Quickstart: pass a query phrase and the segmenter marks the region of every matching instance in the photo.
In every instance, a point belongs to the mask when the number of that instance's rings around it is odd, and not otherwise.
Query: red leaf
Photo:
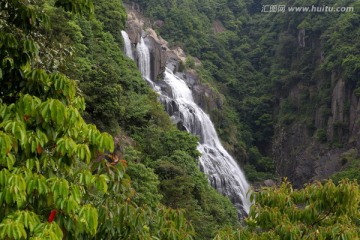
[[[119,161],[121,162],[121,164],[125,167],[127,167],[127,161],[123,159]]]
[[[51,223],[54,219],[56,217],[57,211],[58,210],[51,210],[50,214],[48,218],[48,222]]]
[[[36,151],[37,149],[37,153],[40,154],[43,152],[43,148],[39,145],[38,144]]]

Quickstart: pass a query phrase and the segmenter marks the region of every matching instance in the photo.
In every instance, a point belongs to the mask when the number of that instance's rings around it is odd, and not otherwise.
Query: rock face
[[[144,25],[144,22],[140,20],[138,15],[136,11],[130,10],[128,10],[128,17],[126,25],[126,32],[128,33],[131,43],[136,45],[140,40],[140,36],[142,35],[142,29]]]
[[[166,53],[162,47],[162,46],[153,36],[149,35],[146,36],[146,41],[148,45],[149,47],[150,45],[151,66],[151,78],[155,81],[159,78],[160,78],[162,74],[165,70],[166,62]]]
[[[208,113],[213,109],[222,109],[223,102],[222,97],[207,85],[202,84],[197,73],[193,70],[188,70],[185,72],[179,72],[186,60],[186,53],[179,47],[175,47],[171,49],[168,46],[168,42],[161,38],[151,27],[158,28],[164,26],[164,22],[157,20],[152,23],[149,19],[144,18],[138,5],[134,3],[125,5],[128,14],[128,18],[126,26],[126,31],[128,34],[134,49],[139,42],[142,36],[149,47],[150,45],[151,65],[151,77],[154,82],[162,78],[166,67],[167,67],[182,75],[182,78],[187,81],[188,86],[193,90],[195,102]],[[202,64],[198,59],[194,59],[196,67],[197,66]],[[223,25],[218,21],[216,25],[221,30]],[[146,28],[146,32],[142,30]]]
[[[342,149],[331,149],[325,144],[321,144],[309,134],[308,127],[303,124],[297,123],[288,128],[279,126],[277,127],[273,145],[273,153],[275,157],[277,169],[277,173],[281,176],[287,177],[296,187],[302,187],[304,183],[311,182],[311,181],[324,179],[342,167],[342,163],[340,157],[344,150]]]
[[[128,14],[128,17],[126,27],[126,32],[128,33],[129,37],[134,49],[139,42],[141,37],[143,37],[146,43],[150,46],[151,62],[151,77],[153,81],[161,79],[164,72],[167,64],[172,68],[174,67],[177,72],[180,68],[180,63],[186,61],[186,56],[183,50],[178,47],[171,50],[168,46],[168,42],[161,38],[151,27],[161,27],[165,23],[158,20],[153,23],[148,19],[147,19],[141,14],[140,9],[137,4],[132,3],[130,4],[126,4],[124,5]],[[146,28],[146,31],[142,30]]]
[[[143,17],[137,4],[131,3],[133,4],[125,5],[128,15],[126,27],[126,32],[128,33],[129,37],[134,49],[139,42],[141,37],[144,37],[145,41],[150,45],[151,53],[150,51],[152,61],[151,62],[151,78],[154,80],[158,79],[165,70],[166,60],[166,52],[167,48],[162,47],[167,45],[167,42],[157,35],[153,29],[149,28],[145,31],[142,30],[147,26],[151,26],[151,21]]]
[[[204,111],[210,113],[212,110],[217,109],[221,110],[223,107],[223,101],[220,95],[213,90],[212,88],[207,85],[201,84],[200,80],[198,76],[195,71],[189,70],[182,74],[182,78],[188,83],[188,85],[192,90],[195,103],[201,107]]]
[[[302,187],[304,183],[327,178],[332,174],[344,167],[344,160],[343,155],[349,151],[355,151],[356,153],[360,151],[360,142],[356,140],[360,138],[360,105],[359,98],[354,93],[354,87],[351,82],[346,82],[340,73],[334,72],[327,76],[326,74],[320,75],[316,82],[309,86],[305,86],[301,81],[290,88],[286,99],[298,107],[305,102],[300,98],[306,91],[310,97],[306,101],[314,106],[313,116],[308,115],[306,121],[297,115],[295,119],[292,123],[288,124],[283,123],[276,126],[272,146],[272,154],[276,162],[277,172],[280,176],[286,177],[298,187]],[[314,101],[314,96],[318,96],[325,83],[330,83],[329,92],[325,95],[326,103],[320,104]],[[317,46],[313,51],[318,53],[316,62],[321,63],[323,56],[323,52],[320,45],[312,44],[306,44],[299,39],[299,44],[303,47],[310,45]]]

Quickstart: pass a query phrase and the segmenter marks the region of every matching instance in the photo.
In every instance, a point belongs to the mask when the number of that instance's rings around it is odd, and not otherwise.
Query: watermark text
[[[262,7],[262,11],[260,12],[267,13],[283,13],[287,12],[302,13],[345,13],[354,12],[354,7],[341,7],[321,6],[313,6],[315,5],[309,6],[304,6],[300,7],[281,5],[263,5]]]

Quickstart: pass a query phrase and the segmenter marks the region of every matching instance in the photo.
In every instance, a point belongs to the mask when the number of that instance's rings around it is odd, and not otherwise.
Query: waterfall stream
[[[139,68],[141,72],[143,77],[148,81],[151,80],[151,72],[150,57],[150,53],[149,49],[145,43],[143,38],[141,38],[139,43],[137,44],[138,62]]]
[[[131,42],[128,36],[128,35],[125,31],[121,31],[122,36],[124,40],[124,44],[125,50],[126,55],[133,60],[135,59],[134,56],[133,51],[132,53]]]
[[[151,79],[150,51],[143,38],[136,46],[139,67],[145,80],[149,82],[152,87],[160,94],[160,98],[174,121],[180,123],[189,132],[200,137],[200,141],[198,147],[201,156],[199,160],[201,169],[207,176],[211,185],[224,195],[228,196],[237,208],[240,214],[242,209],[248,214],[251,204],[248,194],[249,186],[242,171],[236,162],[224,148],[221,143],[218,137],[214,126],[209,117],[194,101],[191,91],[183,79],[173,73],[170,69],[166,68],[164,82],[172,89],[170,94],[161,91],[159,86],[156,85]],[[126,56],[133,56],[131,45],[125,47]],[[128,38],[126,32],[123,38]],[[130,43],[130,41],[124,40],[125,43]]]

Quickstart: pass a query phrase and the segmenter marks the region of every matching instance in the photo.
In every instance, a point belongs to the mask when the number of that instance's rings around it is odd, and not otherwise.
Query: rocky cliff
[[[143,37],[150,48],[151,60],[151,77],[153,81],[157,81],[161,79],[166,67],[170,68],[182,76],[183,79],[187,81],[188,86],[193,90],[195,102],[209,114],[213,109],[222,109],[223,103],[223,98],[221,95],[208,85],[202,83],[201,79],[194,69],[184,69],[184,65],[187,57],[185,53],[181,48],[177,46],[170,48],[168,42],[161,38],[153,28],[160,27],[163,23],[156,21],[152,21],[143,16],[141,12],[141,8],[135,3],[125,5],[128,14],[128,18],[126,26],[126,31],[128,34],[134,49],[139,41],[141,36]],[[196,64],[201,64],[198,60]]]
[[[311,36],[306,38],[304,30],[300,30],[298,35],[299,47],[312,49],[314,59],[314,66],[321,73],[317,75],[315,80],[308,83],[304,84],[305,79],[300,80],[281,95],[280,100],[290,102],[297,111],[294,114],[294,119],[290,123],[280,122],[276,125],[274,137],[272,143],[272,154],[275,160],[277,168],[277,172],[280,176],[287,177],[298,187],[310,181],[325,179],[348,164],[349,154],[350,152],[350,158],[356,158],[360,149],[360,143],[356,140],[360,138],[359,124],[360,120],[360,108],[359,97],[355,95],[353,82],[345,80],[341,72],[333,71],[327,73],[319,68],[324,58],[322,47],[318,38]],[[306,107],[307,113],[303,114],[302,112]]]

